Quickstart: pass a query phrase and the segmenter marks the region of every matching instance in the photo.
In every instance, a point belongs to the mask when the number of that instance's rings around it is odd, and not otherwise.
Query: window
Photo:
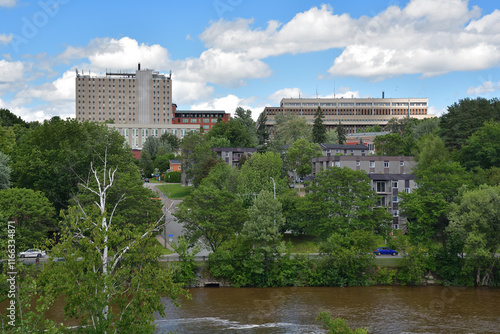
[[[381,196],[380,198],[379,196],[379,206],[382,207],[386,206],[386,198],[385,196]]]
[[[203,119],[203,123],[209,123],[210,119]]]
[[[389,162],[388,161],[384,161],[384,168],[389,168]]]
[[[393,229],[399,229],[399,225],[397,224],[393,224]]]
[[[406,188],[404,189],[405,193],[410,193],[410,188]]]
[[[404,161],[400,161],[400,166],[404,166]]]
[[[393,210],[393,215],[394,217],[398,217],[399,215],[399,214],[398,210]]]
[[[203,125],[203,129],[208,130],[209,130],[210,126],[209,128],[209,125]]]
[[[385,181],[378,181],[376,184],[376,191],[377,193],[381,193],[386,192],[386,186]]]
[[[375,162],[374,161],[370,161],[369,163],[369,167],[371,168],[375,168]]]
[[[355,165],[358,166],[356,167],[360,166],[360,162],[358,161],[357,160]]]
[[[193,118],[192,118],[190,122],[193,123],[197,123],[197,119]]]
[[[188,123],[189,121],[189,119],[185,118],[183,119],[182,120],[183,123]]]
[[[393,198],[393,202],[396,202],[394,203],[398,202],[398,196],[394,196]]]
[[[392,184],[393,189],[394,188],[398,188],[398,181],[393,181]]]

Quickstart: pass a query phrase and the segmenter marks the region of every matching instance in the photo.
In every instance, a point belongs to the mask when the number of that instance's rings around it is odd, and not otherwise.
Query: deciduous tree
[[[286,153],[286,167],[288,171],[296,171],[298,176],[303,177],[312,173],[312,158],[314,158],[322,156],[322,149],[318,144],[309,142],[305,139],[299,139],[291,145]]]

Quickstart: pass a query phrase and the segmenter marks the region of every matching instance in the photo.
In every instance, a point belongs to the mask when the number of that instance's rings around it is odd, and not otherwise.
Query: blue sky
[[[0,108],[7,108],[27,121],[48,119],[53,116],[75,117],[74,86],[75,68],[98,75],[108,70],[134,71],[140,61],[142,67],[173,74],[173,101],[182,109],[222,109],[232,113],[239,106],[252,110],[254,118],[267,106],[277,106],[283,97],[380,97],[384,90],[386,97],[429,97],[430,112],[440,116],[452,104],[463,98],[498,97],[500,90],[500,13],[497,2],[492,0],[329,1],[267,0],[148,1],[0,0]]]

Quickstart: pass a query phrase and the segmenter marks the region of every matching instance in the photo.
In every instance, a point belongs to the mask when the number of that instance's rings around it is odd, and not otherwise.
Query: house
[[[211,149],[217,153],[218,158],[223,160],[224,162],[232,167],[238,167],[240,159],[245,155],[251,155],[258,150],[255,148],[246,148],[224,147],[215,147]]]
[[[323,152],[323,156],[333,156],[338,154],[341,155],[360,156],[364,156],[369,154],[369,149],[367,146],[360,144],[353,145],[351,144],[342,144],[344,145],[336,144],[319,144]]]
[[[175,171],[180,172],[181,170],[181,161],[180,161],[176,159],[171,159],[173,160],[169,160],[170,166],[169,170],[171,171]]]

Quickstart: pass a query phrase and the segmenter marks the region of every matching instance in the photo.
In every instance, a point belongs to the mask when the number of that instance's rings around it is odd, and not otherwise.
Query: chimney
[[[141,67],[139,62],[138,65],[138,69],[140,72]]]
[[[386,92],[382,91],[382,99],[386,98],[385,97],[385,93]]]

